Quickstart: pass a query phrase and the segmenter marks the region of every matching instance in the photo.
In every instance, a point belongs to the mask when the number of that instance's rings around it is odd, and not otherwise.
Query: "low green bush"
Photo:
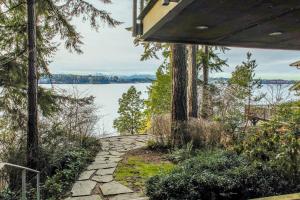
[[[79,174],[93,158],[94,157],[94,153],[85,149],[81,148],[75,148],[70,151],[66,153],[64,157],[61,161],[61,167],[57,168],[53,176],[47,178],[43,187],[42,186],[42,190],[43,198],[46,199],[50,200],[58,199],[63,196],[66,191],[69,190],[73,183],[79,175]]]
[[[276,114],[268,121],[254,127],[249,128],[240,142],[233,147],[235,151],[245,156],[254,163],[259,165],[262,164],[266,164],[274,168],[278,168],[285,172],[286,176],[290,176],[290,179],[296,181],[293,177],[298,177],[300,173],[300,140],[299,136],[300,124],[300,101],[280,105],[276,109]]]
[[[193,148],[193,143],[191,142],[184,147],[182,148],[177,148],[172,151],[168,156],[168,159],[173,162],[176,163],[178,163],[191,158],[195,155],[195,152]]]
[[[300,187],[300,181],[292,181],[280,170],[267,165],[253,165],[248,159],[233,152],[227,152],[219,150],[213,151],[205,151],[200,153],[194,158],[187,160],[180,164],[173,170],[169,173],[161,174],[153,177],[148,180],[146,184],[146,192],[150,199],[155,200],[205,200],[218,199],[226,200],[245,199],[279,194],[284,193],[289,193],[299,191]]]
[[[3,200],[8,200],[17,199],[17,196],[11,191],[7,188],[3,189],[5,190],[0,191],[0,199]]]

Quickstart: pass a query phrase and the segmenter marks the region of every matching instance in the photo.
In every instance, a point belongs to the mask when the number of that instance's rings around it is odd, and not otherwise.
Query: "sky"
[[[140,61],[140,57],[143,51],[143,47],[136,47],[133,43],[133,39],[130,32],[124,28],[131,27],[132,0],[113,0],[112,4],[107,5],[98,0],[89,0],[90,3],[94,4],[97,8],[109,11],[115,19],[124,23],[116,28],[111,28],[104,25],[97,31],[91,29],[88,22],[84,22],[80,19],[75,19],[72,22],[83,37],[84,44],[81,47],[84,53],[79,55],[74,53],[73,54],[64,49],[62,44],[53,58],[53,62],[50,65],[50,71],[54,73],[79,74],[91,74],[100,73],[121,75],[138,74],[155,74],[157,68],[162,62],[161,60],[153,59],[146,61]],[[253,58],[257,60],[258,67],[256,71],[256,77],[268,79],[289,79],[300,80],[300,70],[289,66],[290,63],[300,60],[300,51],[264,50],[258,49],[236,48],[230,48],[225,55],[219,55],[223,58],[228,59],[228,63],[229,67],[224,68],[224,72],[211,74],[214,77],[229,77],[236,66],[246,59],[246,53],[251,51]]]

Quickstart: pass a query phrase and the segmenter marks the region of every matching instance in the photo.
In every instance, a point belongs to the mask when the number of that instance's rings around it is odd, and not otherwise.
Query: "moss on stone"
[[[144,190],[145,181],[149,178],[162,172],[170,171],[175,166],[171,163],[166,161],[156,162],[158,161],[152,162],[148,160],[150,159],[147,160],[140,156],[129,156],[122,162],[118,165],[115,175],[115,179],[121,183],[127,186],[136,191],[141,192]]]

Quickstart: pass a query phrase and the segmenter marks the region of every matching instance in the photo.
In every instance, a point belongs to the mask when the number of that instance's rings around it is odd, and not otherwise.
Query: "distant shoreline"
[[[150,82],[134,82],[118,83],[39,83],[39,85],[51,85],[49,84],[58,85],[104,85],[119,84],[117,85],[124,84],[139,84],[148,83],[152,83],[152,81]],[[262,85],[290,85],[294,83],[292,83],[262,83]]]
[[[50,76],[52,77],[51,78],[47,77],[43,77],[39,80],[39,84],[96,84],[130,84],[147,83],[151,83],[157,78],[153,75],[127,75],[129,76],[121,75],[118,76],[114,75],[83,75],[61,74],[54,74]],[[293,84],[297,81],[296,80],[292,80],[270,79],[262,79],[262,84]],[[229,79],[227,78],[211,78],[210,80],[211,82],[226,81]]]
[[[51,85],[49,84],[58,85],[104,85],[119,84],[117,85],[124,84],[139,84],[148,83],[152,83],[152,81],[150,82],[134,82],[118,83],[39,83],[39,85]]]

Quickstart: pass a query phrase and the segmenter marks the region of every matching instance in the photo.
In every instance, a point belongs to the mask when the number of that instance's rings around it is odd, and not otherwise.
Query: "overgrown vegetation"
[[[258,165],[254,164],[249,160],[243,156],[241,156],[234,152],[228,152],[218,150],[216,151],[205,151],[201,152],[195,157],[185,161],[177,167],[170,173],[165,173],[151,178],[147,183],[147,194],[153,199],[157,200],[176,199],[180,200],[217,199],[245,199],[257,197],[273,195],[282,193],[295,192],[299,190],[299,176],[296,180],[286,173],[283,168],[275,168],[275,169],[268,165]]]
[[[42,88],[37,86],[38,78],[44,76],[51,77],[48,67],[52,57],[58,48],[57,38],[63,42],[66,49],[72,52],[81,53],[82,36],[71,22],[75,18],[81,17],[84,21],[88,21],[93,29],[98,30],[102,22],[113,27],[118,26],[120,22],[112,18],[110,14],[103,10],[84,0],[65,0],[59,1],[51,0],[43,1],[3,0],[0,4],[0,109],[0,160],[6,162],[30,167],[41,171],[42,199],[59,199],[81,170],[87,163],[99,147],[97,139],[92,135],[94,125],[97,119],[96,112],[92,97],[81,98],[64,93],[60,94],[55,91]],[[4,169],[3,174],[3,182],[1,179],[1,188],[5,188],[3,194],[0,194],[1,199],[20,199],[21,174],[14,169]],[[35,177],[28,173],[28,199],[34,199],[34,190],[30,190],[30,183],[35,183]],[[107,0],[102,3],[112,3]]]
[[[210,85],[210,94],[208,106],[209,114],[206,119],[201,118],[197,119],[191,118],[187,121],[185,133],[189,134],[191,142],[184,146],[174,149],[171,144],[171,131],[172,127],[168,108],[162,112],[152,112],[154,107],[165,108],[162,101],[154,101],[151,95],[147,103],[150,115],[149,132],[156,136],[155,140],[148,142],[148,148],[170,152],[168,159],[178,164],[173,171],[159,174],[149,179],[146,185],[146,192],[152,200],[185,199],[201,199],[205,200],[218,199],[244,199],[290,193],[299,192],[300,188],[300,155],[299,124],[300,110],[299,101],[285,103],[286,99],[280,91],[276,88],[277,94],[273,90],[270,98],[265,94],[260,94],[256,91],[261,87],[260,80],[255,78],[256,62],[249,53],[245,62],[236,67],[229,82],[221,82]],[[271,118],[264,122],[256,122],[254,126],[246,114],[246,110],[264,98],[270,104]],[[149,93],[157,95],[164,87],[164,95],[169,94],[166,90],[171,83],[166,81],[154,82]],[[164,104],[170,109],[170,101]],[[164,99],[168,99],[167,95]]]
[[[173,151],[170,158],[179,163],[177,167],[169,173],[164,173],[150,178],[146,185],[147,193],[151,198],[157,200],[164,199],[201,199],[205,200],[214,199],[243,199],[299,192],[300,186],[300,139],[299,141],[300,110],[299,105],[300,101],[285,103],[277,106],[276,113],[270,121],[260,124],[255,127],[250,127],[231,145],[226,148],[211,150],[204,150],[210,147],[206,145],[200,149],[193,149],[191,145],[187,145],[187,147]]]
[[[72,149],[65,153],[61,160],[60,166],[57,167],[53,176],[47,178],[43,187],[42,188],[42,193],[44,194],[44,198],[49,200],[53,199],[54,200],[64,196],[66,192],[70,190],[73,183],[79,175],[82,170],[86,167],[88,163],[92,161],[97,151],[91,151],[90,149],[82,148],[76,148]]]
[[[145,184],[146,180],[153,176],[154,176],[160,173],[172,171],[171,170],[175,166],[164,158],[165,154],[156,151],[152,151],[140,149],[138,151],[130,153],[125,158],[119,165],[117,168],[115,175],[116,180],[128,186],[138,192],[144,192]]]
[[[51,98],[52,96],[41,98],[45,103],[51,100],[51,104],[47,104],[47,109],[43,109],[43,114],[39,124],[40,136],[40,157],[42,196],[43,199],[57,199],[63,196],[68,190],[77,177],[80,172],[89,162],[94,156],[97,151],[101,148],[97,138],[93,136],[94,130],[94,126],[98,119],[97,110],[95,106],[93,97],[80,98],[78,93],[67,95],[65,90],[63,95],[58,92],[50,90],[44,90],[57,98]],[[12,122],[11,118],[16,115],[8,110],[3,110],[1,121],[0,142],[1,150],[0,158],[2,161],[20,165],[26,165],[25,153],[26,149],[26,128],[19,127],[26,127],[26,118],[18,118]],[[7,190],[0,194],[1,198],[11,199],[12,197],[6,197],[9,190],[12,196],[15,192],[18,199],[21,183],[21,171],[8,168],[1,173],[6,181],[10,180],[6,186]],[[25,105],[20,104],[14,112],[25,113]],[[29,185],[28,190],[29,192],[28,196],[31,197],[35,194],[34,185],[31,191]],[[28,174],[28,180],[35,180],[34,174]],[[8,96],[2,96],[6,98],[15,98]],[[7,91],[2,92],[5,95]]]

